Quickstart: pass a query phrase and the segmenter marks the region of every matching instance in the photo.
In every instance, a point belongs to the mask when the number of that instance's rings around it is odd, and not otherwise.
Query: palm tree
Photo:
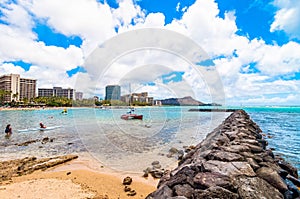
[[[19,101],[15,99],[18,98],[18,94],[19,96],[18,92],[14,94],[13,93],[12,97],[15,101]]]
[[[2,90],[0,90],[0,104],[3,105],[5,100],[5,96],[8,95],[9,95],[13,92],[12,91]]]

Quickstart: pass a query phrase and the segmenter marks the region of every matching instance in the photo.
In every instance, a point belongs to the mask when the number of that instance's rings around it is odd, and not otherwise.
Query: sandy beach
[[[87,155],[87,156],[76,159],[47,169],[43,171],[39,170],[29,174],[16,177],[1,182],[0,191],[0,198],[6,199],[21,198],[27,199],[40,198],[46,199],[47,198],[79,198],[95,198],[93,199],[112,198],[145,198],[147,195],[155,190],[158,180],[151,178],[153,177],[144,178],[139,174],[117,172],[104,167],[98,162]],[[132,183],[126,186],[132,191],[124,191],[123,179],[128,176],[132,178]]]

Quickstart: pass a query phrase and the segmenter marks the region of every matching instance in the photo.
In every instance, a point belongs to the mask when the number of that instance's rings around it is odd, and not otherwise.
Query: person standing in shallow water
[[[6,127],[5,132],[7,136],[11,135],[12,133],[12,129],[10,124],[9,123]]]
[[[46,128],[46,127],[41,121],[40,124],[40,128]]]

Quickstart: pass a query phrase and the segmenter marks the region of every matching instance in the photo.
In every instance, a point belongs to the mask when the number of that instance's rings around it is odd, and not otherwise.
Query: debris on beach
[[[127,196],[135,196],[137,194],[135,190],[130,187],[129,185],[131,185],[132,181],[133,181],[131,177],[128,176],[123,179],[123,183],[121,184],[125,185],[124,190],[124,192],[127,192]]]
[[[132,182],[132,178],[128,176],[124,178],[123,181],[123,185],[130,185]]]
[[[11,180],[12,177],[15,177],[24,175],[32,173],[35,171],[40,170],[44,170],[52,167],[72,160],[78,158],[78,156],[76,155],[62,155],[64,156],[59,156],[48,158],[43,158],[39,159],[35,157],[28,157],[21,159],[4,161],[0,162],[0,184],[2,184],[2,182]]]

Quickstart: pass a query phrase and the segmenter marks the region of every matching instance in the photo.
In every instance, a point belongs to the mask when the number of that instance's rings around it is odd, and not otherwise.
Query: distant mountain
[[[162,104],[162,105],[166,105],[181,106],[222,106],[220,105],[215,103],[207,104],[204,103],[196,100],[191,97],[192,96],[186,96],[188,97],[178,98],[172,98],[161,100]]]

